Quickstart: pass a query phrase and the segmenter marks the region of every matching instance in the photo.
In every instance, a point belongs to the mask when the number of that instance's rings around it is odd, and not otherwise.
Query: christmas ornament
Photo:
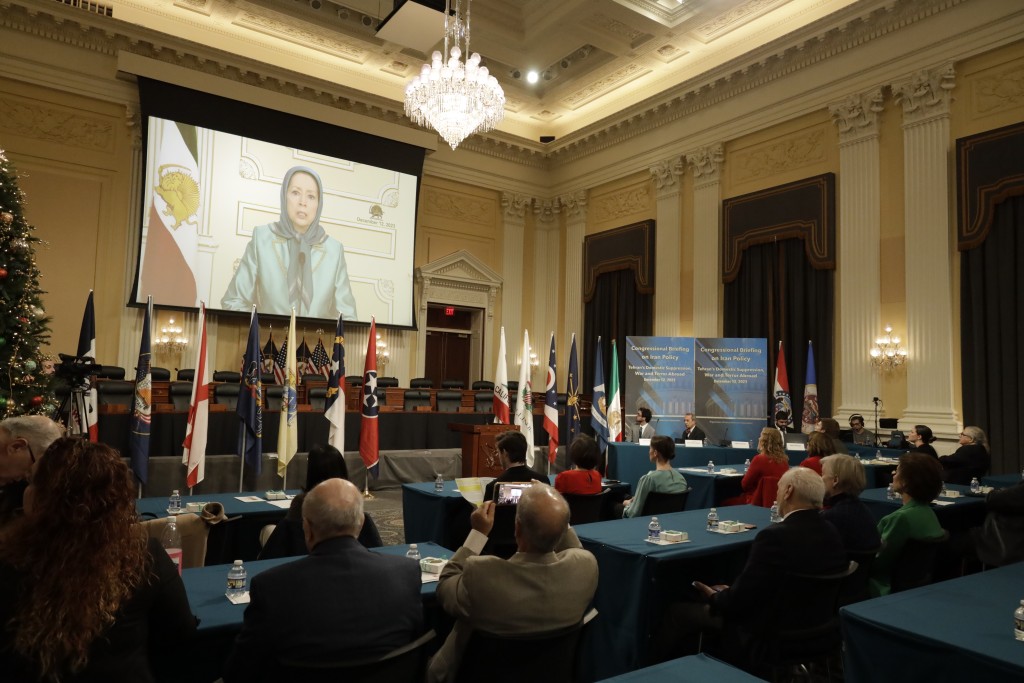
[[[3,408],[7,406],[8,400],[6,397],[0,396],[0,408]]]
[[[14,218],[12,213],[4,211],[0,216],[0,220],[6,225],[10,225]]]
[[[37,365],[35,361],[29,359],[24,362],[24,367],[27,372],[32,372],[36,369]]]
[[[6,268],[0,268],[0,279],[6,279],[8,275],[8,272]]]
[[[30,402],[33,407],[37,407],[41,406],[43,402],[43,398],[40,396],[35,396],[31,398]]]
[[[0,346],[4,346],[6,343],[6,338],[2,336],[0,336]]]
[[[29,250],[29,245],[27,241],[20,238],[12,240],[10,244],[13,251],[18,252],[23,252]]]

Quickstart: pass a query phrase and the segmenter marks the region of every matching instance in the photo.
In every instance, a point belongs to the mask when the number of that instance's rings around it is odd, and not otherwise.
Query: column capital
[[[533,199],[521,193],[503,192],[501,200],[503,210],[506,215],[520,218],[524,218],[527,210]]]
[[[557,215],[560,211],[560,206],[559,201],[556,197],[555,199],[535,199],[533,202],[533,210],[539,223],[549,224],[554,223],[557,219]]]
[[[918,123],[937,117],[948,116],[949,112],[952,92],[955,86],[955,73],[952,63],[937,68],[919,71],[902,80],[893,83],[892,88],[896,100],[903,108],[904,125]]]
[[[569,218],[581,218],[585,215],[585,211],[587,202],[587,193],[583,189],[575,192],[565,194],[558,197],[558,199],[561,209]]]
[[[884,100],[881,88],[875,88],[867,92],[851,95],[842,101],[829,105],[829,111],[838,128],[841,143],[857,142],[878,135],[878,126],[879,114],[884,108]]]
[[[660,193],[678,190],[679,180],[685,171],[684,160],[682,156],[674,156],[656,163],[648,169],[655,182],[656,188]]]
[[[695,182],[719,182],[722,165],[724,161],[724,151],[722,143],[716,143],[698,149],[686,155],[686,160],[693,168]]]

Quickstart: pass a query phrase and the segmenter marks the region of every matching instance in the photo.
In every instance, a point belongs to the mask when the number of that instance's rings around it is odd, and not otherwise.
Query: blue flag
[[[581,432],[581,422],[579,406],[579,380],[578,359],[575,333],[573,333],[571,345],[568,369],[567,389],[568,442],[569,446]]]
[[[598,337],[595,357],[594,384],[592,396],[591,421],[591,426],[593,430],[601,452],[606,452],[609,436],[607,421],[607,400],[603,368],[603,357],[600,337]]]
[[[344,330],[343,316],[339,315],[335,334],[325,402],[325,416],[330,423],[329,432],[329,443],[343,453],[345,438],[345,418],[346,400],[344,391],[346,370],[345,363]]]
[[[149,297],[145,313],[139,355],[137,363],[129,447],[131,468],[140,483],[146,484],[148,479],[148,465],[150,441],[152,400],[151,349],[151,339],[150,332],[152,308],[152,297]]]
[[[237,453],[244,458],[246,463],[257,475],[261,472],[262,458],[262,421],[263,393],[261,377],[262,369],[262,361],[259,336],[258,314],[253,309],[243,367],[237,410],[240,421]]]

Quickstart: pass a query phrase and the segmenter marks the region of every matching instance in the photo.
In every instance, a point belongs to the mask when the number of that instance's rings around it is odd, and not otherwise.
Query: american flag
[[[301,344],[296,347],[296,365],[299,375],[315,373],[315,370],[310,369],[311,367],[310,360],[311,354],[306,340],[303,337]]]
[[[267,343],[262,350],[262,359],[261,361],[263,373],[269,373],[274,372],[278,350],[274,342],[273,338],[272,331]]]
[[[325,347],[322,342],[322,338],[318,338],[318,341],[309,360],[309,374],[318,374],[323,375],[327,379],[330,375],[331,358],[327,353]]]
[[[274,356],[274,362],[273,371],[277,384],[283,385],[285,382],[286,365],[288,357],[287,344],[287,338]]]

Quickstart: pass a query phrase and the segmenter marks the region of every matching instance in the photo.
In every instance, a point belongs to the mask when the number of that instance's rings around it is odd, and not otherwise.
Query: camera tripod
[[[88,405],[85,397],[89,389],[88,383],[77,383],[69,388],[69,393],[64,398],[52,416],[53,420],[64,426],[67,434],[72,435],[78,434],[88,436],[87,417]],[[79,417],[76,421],[74,416],[76,413]]]

